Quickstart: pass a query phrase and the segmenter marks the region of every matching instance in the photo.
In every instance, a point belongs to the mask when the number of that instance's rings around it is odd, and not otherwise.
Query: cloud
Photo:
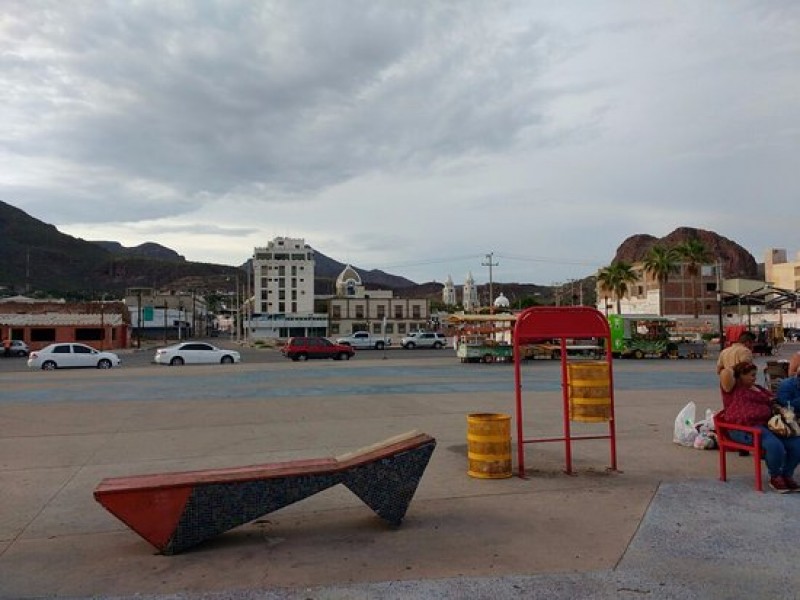
[[[794,159],[800,136],[799,6],[791,2],[757,3],[742,0],[709,6],[694,3],[633,5],[608,2],[394,2],[377,0],[63,3],[43,2],[5,2],[0,10],[0,197],[65,231],[136,245],[152,235],[191,259],[239,263],[275,235],[298,236],[337,259],[369,267],[412,264],[403,275],[423,280],[481,270],[480,257],[490,251],[510,257],[534,257],[530,262],[506,258],[497,275],[542,280],[581,276],[610,261],[617,246],[635,232],[662,235],[683,224],[714,230],[759,252],[760,246],[789,244],[794,230],[773,216],[789,213],[799,193]],[[728,210],[745,211],[760,207],[745,219],[730,218]]]

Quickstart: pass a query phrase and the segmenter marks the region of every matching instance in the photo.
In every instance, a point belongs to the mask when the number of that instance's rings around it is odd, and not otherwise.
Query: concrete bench
[[[105,508],[164,554],[176,554],[212,537],[341,483],[353,492],[380,517],[392,525],[400,525],[436,444],[436,440],[429,435],[413,431],[338,457],[301,460],[228,468],[144,475],[103,479],[94,491],[94,498]]]

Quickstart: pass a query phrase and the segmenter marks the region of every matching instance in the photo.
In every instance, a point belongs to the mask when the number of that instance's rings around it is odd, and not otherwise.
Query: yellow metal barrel
[[[508,415],[489,413],[478,413],[469,415],[467,419],[468,425],[467,439],[468,443],[468,474],[474,478],[491,479],[507,478],[512,476],[510,423],[512,418]]]
[[[588,422],[602,422],[609,421],[611,417],[611,397],[609,367],[607,362],[593,361],[591,362],[573,362],[567,364],[569,392],[569,417],[571,421]]]

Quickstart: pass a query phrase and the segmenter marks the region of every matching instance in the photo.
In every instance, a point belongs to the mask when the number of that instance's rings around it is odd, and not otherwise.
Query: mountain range
[[[106,294],[122,296],[127,288],[138,287],[225,293],[233,291],[237,275],[243,282],[248,271],[249,260],[240,266],[188,261],[176,251],[157,243],[149,242],[133,247],[126,247],[115,241],[88,241],[62,233],[54,226],[38,220],[12,205],[0,201],[0,295],[32,293],[88,300]],[[753,277],[758,275],[758,266],[750,253],[738,244],[713,232],[689,227],[681,227],[661,238],[645,234],[632,235],[621,244],[612,260],[639,261],[655,243],[672,246],[697,237],[721,263],[726,277]],[[440,300],[442,284],[434,282],[419,284],[401,276],[353,265],[368,289],[391,289],[402,297],[422,297]],[[548,303],[563,290],[529,283],[507,283],[495,282],[495,294],[503,291],[513,304],[526,298],[536,298],[539,302]],[[315,294],[334,294],[334,281],[346,266],[315,249]],[[595,293],[594,276],[589,276],[576,283],[571,292],[576,298],[578,291],[586,304],[592,304]]]
[[[133,247],[127,247],[115,241],[88,241],[62,233],[54,226],[38,220],[10,204],[0,201],[0,290],[5,294],[37,291],[44,294],[63,295],[69,297],[95,297],[103,293],[120,294],[130,287],[150,287],[162,289],[191,289],[211,291],[233,291],[237,274],[243,282],[249,265],[234,266],[189,261],[173,250],[157,243],[149,242]],[[321,288],[319,293],[332,293],[334,280],[346,266],[315,249],[315,287]],[[377,270],[363,269],[353,265],[368,288],[378,288],[398,290],[414,288],[416,283],[404,277]]]

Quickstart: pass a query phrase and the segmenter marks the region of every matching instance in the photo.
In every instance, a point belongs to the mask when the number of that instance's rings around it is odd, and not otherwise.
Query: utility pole
[[[499,265],[499,263],[493,261],[493,252],[491,252],[486,255],[487,262],[480,263],[483,266],[489,266],[489,303],[490,313],[494,313],[494,309],[493,284],[493,267]]]
[[[725,348],[725,337],[723,317],[723,306],[722,273],[722,261],[718,258],[717,265],[717,291],[718,313],[719,341],[720,339],[720,352]]]

